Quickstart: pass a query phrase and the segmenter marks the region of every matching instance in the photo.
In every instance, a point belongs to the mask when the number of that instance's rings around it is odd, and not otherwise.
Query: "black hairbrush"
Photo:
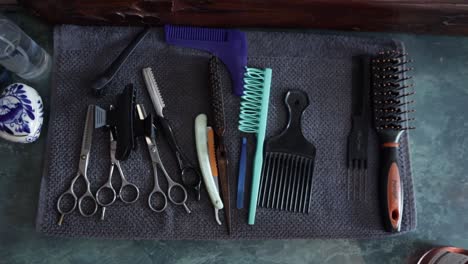
[[[381,152],[380,191],[385,227],[388,232],[400,232],[403,208],[403,191],[398,159],[399,140],[405,130],[415,128],[408,126],[408,113],[414,110],[408,110],[408,104],[414,102],[406,100],[407,96],[414,94],[414,91],[408,92],[407,89],[413,85],[406,85],[405,82],[410,78],[405,75],[411,69],[406,66],[409,61],[406,60],[406,54],[396,51],[386,51],[380,53],[371,59],[371,65],[372,101],[374,117],[374,125],[380,139],[382,148]]]

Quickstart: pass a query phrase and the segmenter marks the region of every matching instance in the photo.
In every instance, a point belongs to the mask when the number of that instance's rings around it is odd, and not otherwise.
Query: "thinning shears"
[[[95,105],[89,105],[88,107],[83,136],[78,171],[76,175],[72,180],[69,188],[65,192],[61,194],[57,202],[57,209],[60,214],[58,225],[62,225],[65,215],[72,213],[77,206],[81,215],[85,217],[90,217],[95,214],[98,208],[98,205],[91,191],[90,182],[87,176],[87,171],[92,142],[94,126],[94,121]],[[85,183],[86,191],[78,198],[74,191],[74,187],[77,181],[81,177],[83,177]],[[89,204],[84,200],[89,200],[91,203],[91,207],[86,206],[86,210],[83,205],[84,203]],[[71,206],[67,201],[66,197],[72,197],[72,202]]]

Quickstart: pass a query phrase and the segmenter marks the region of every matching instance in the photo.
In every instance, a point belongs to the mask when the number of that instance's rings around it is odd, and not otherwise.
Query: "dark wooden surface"
[[[29,10],[51,23],[59,23],[107,25],[134,25],[149,24],[158,25],[166,23],[206,26],[239,27],[292,27],[330,29],[362,31],[392,31],[422,33],[457,34],[468,35],[468,0],[321,0],[166,0],[40,0],[22,0],[18,1]]]
[[[0,6],[6,6],[17,5],[17,1],[15,0],[0,0]]]

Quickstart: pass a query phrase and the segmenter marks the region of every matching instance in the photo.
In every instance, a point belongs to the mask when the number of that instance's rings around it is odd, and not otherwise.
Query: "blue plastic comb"
[[[221,60],[226,66],[231,76],[233,84],[233,93],[238,96],[244,95],[243,80],[244,70],[247,64],[247,43],[245,33],[238,30],[228,29],[203,28],[184,26],[165,25],[165,32],[166,42],[173,45],[197,49],[207,51],[213,54]]]
[[[247,138],[243,136],[242,140],[242,144],[239,162],[238,186],[237,197],[237,209],[241,209],[243,208],[244,200],[244,192],[245,180],[246,172],[247,152]]]

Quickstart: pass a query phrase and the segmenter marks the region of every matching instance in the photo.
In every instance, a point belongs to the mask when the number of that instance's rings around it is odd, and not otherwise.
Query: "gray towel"
[[[137,101],[145,104],[148,110],[152,106],[145,88],[141,71],[145,67],[152,67],[167,106],[166,114],[174,128],[177,139],[192,162],[197,163],[194,140],[194,118],[200,113],[210,114],[210,90],[208,86],[208,62],[210,55],[202,51],[165,45],[162,29],[153,29],[122,68],[109,86],[109,95],[101,100],[91,96],[90,82],[109,65],[140,29],[132,28],[60,26],[54,30],[54,51],[55,63],[51,120],[49,126],[48,153],[40,193],[37,229],[47,234],[71,237],[95,237],[119,239],[242,239],[331,238],[370,238],[391,235],[384,232],[378,203],[377,178],[379,150],[375,133],[371,129],[369,141],[369,173],[365,179],[348,178],[346,160],[347,138],[351,124],[352,56],[374,53],[384,49],[402,48],[401,43],[388,39],[361,38],[342,36],[284,32],[247,32],[249,54],[248,67],[271,67],[273,72],[267,137],[278,134],[285,125],[287,113],[283,101],[285,92],[290,89],[301,89],[308,93],[311,102],[303,118],[303,130],[306,136],[317,148],[314,171],[311,210],[309,215],[258,208],[255,226],[246,225],[248,202],[250,195],[250,173],[247,177],[246,206],[241,210],[235,209],[240,133],[237,129],[239,106],[239,98],[232,95],[228,72],[223,68],[223,79],[226,102],[227,141],[230,157],[230,178],[233,233],[228,237],[225,226],[215,224],[212,206],[204,189],[200,201],[196,202],[190,190],[188,205],[193,213],[187,214],[182,207],[169,204],[165,212],[156,214],[147,207],[147,197],[153,187],[152,169],[145,143],[140,138],[137,150],[122,165],[128,180],[140,186],[141,197],[134,205],[126,205],[118,201],[107,209],[105,221],[99,221],[99,212],[92,218],[83,218],[77,211],[66,216],[62,227],[56,224],[59,216],[56,207],[57,199],[68,187],[78,168],[78,160],[87,105],[96,104],[105,107],[112,103],[127,83],[133,83],[137,89]],[[110,164],[108,134],[103,130],[95,130],[88,172],[93,193],[107,180]],[[408,146],[408,136],[406,132],[401,141],[400,157],[404,190],[403,233],[412,230],[417,225]],[[173,177],[180,182],[180,177],[173,154],[162,136],[158,140],[163,161]],[[166,191],[166,181],[160,176],[160,182]],[[248,156],[253,157],[253,143]]]

